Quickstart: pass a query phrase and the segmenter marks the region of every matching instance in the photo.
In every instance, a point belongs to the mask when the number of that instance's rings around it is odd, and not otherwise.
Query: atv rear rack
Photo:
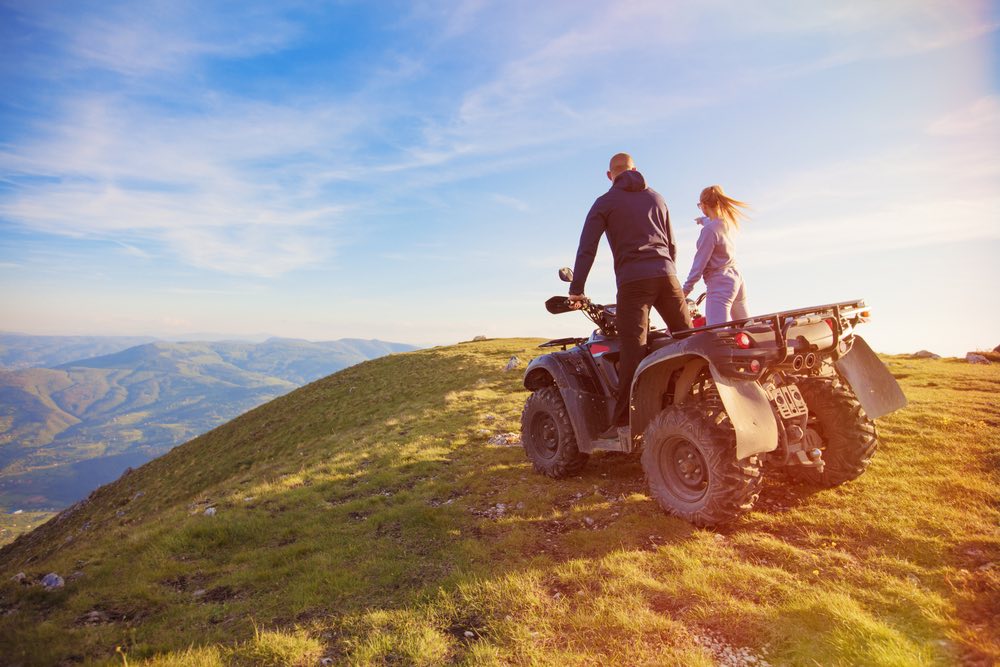
[[[859,322],[866,321],[868,317],[867,303],[862,299],[831,304],[781,311],[677,332],[676,337],[681,338],[713,331],[721,333],[725,330],[732,331],[734,342],[729,348],[733,353],[729,360],[718,360],[719,366],[732,376],[758,380],[770,370],[787,363],[791,354],[797,355],[792,370],[812,370],[813,364],[801,365],[801,355],[813,353],[814,364],[819,355],[837,360],[851,349],[844,339]],[[809,326],[825,323],[829,330],[823,329],[824,344],[821,349],[814,339],[804,334],[816,334],[815,328],[810,331]],[[805,345],[790,345],[789,331],[797,327],[803,328],[799,336],[792,338],[805,339]],[[751,342],[745,347],[735,344],[736,335],[742,331],[748,335]],[[760,370],[751,370],[751,363],[756,359]]]

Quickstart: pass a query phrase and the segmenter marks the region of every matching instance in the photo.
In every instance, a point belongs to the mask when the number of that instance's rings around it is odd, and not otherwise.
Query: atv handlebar
[[[604,305],[595,303],[586,298],[582,301],[576,302],[582,305],[578,308],[572,308],[570,300],[565,296],[553,296],[545,302],[546,310],[553,314],[560,314],[568,312],[580,312],[597,325],[604,335],[612,337],[617,335],[617,330],[615,324],[615,304]]]

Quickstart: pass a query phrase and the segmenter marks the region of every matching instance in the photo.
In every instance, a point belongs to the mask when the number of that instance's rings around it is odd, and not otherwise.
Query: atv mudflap
[[[906,406],[907,400],[897,382],[888,369],[860,336],[855,335],[851,351],[834,363],[836,370],[851,388],[868,417],[874,420]]]
[[[752,455],[776,450],[778,444],[778,429],[769,397],[757,381],[733,380],[725,377],[712,366],[711,371],[715,384],[735,431],[737,459],[743,459]]]

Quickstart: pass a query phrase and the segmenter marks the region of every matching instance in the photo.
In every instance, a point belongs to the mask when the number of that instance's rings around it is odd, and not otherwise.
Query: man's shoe
[[[616,425],[612,425],[604,431],[597,435],[595,439],[601,440],[612,439],[617,439],[617,431],[618,427]]]
[[[626,441],[630,435],[630,429],[628,425],[622,426],[613,425],[598,435],[596,439],[601,440],[606,440],[608,439],[617,440],[621,439],[623,434]]]

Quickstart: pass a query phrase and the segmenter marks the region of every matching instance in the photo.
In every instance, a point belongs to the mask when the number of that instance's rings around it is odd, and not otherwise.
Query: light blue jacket
[[[735,249],[729,225],[721,220],[701,216],[698,220],[702,227],[697,243],[696,254],[688,277],[683,286],[685,294],[691,291],[696,283],[704,276],[713,274],[728,268],[736,269],[735,258]]]

